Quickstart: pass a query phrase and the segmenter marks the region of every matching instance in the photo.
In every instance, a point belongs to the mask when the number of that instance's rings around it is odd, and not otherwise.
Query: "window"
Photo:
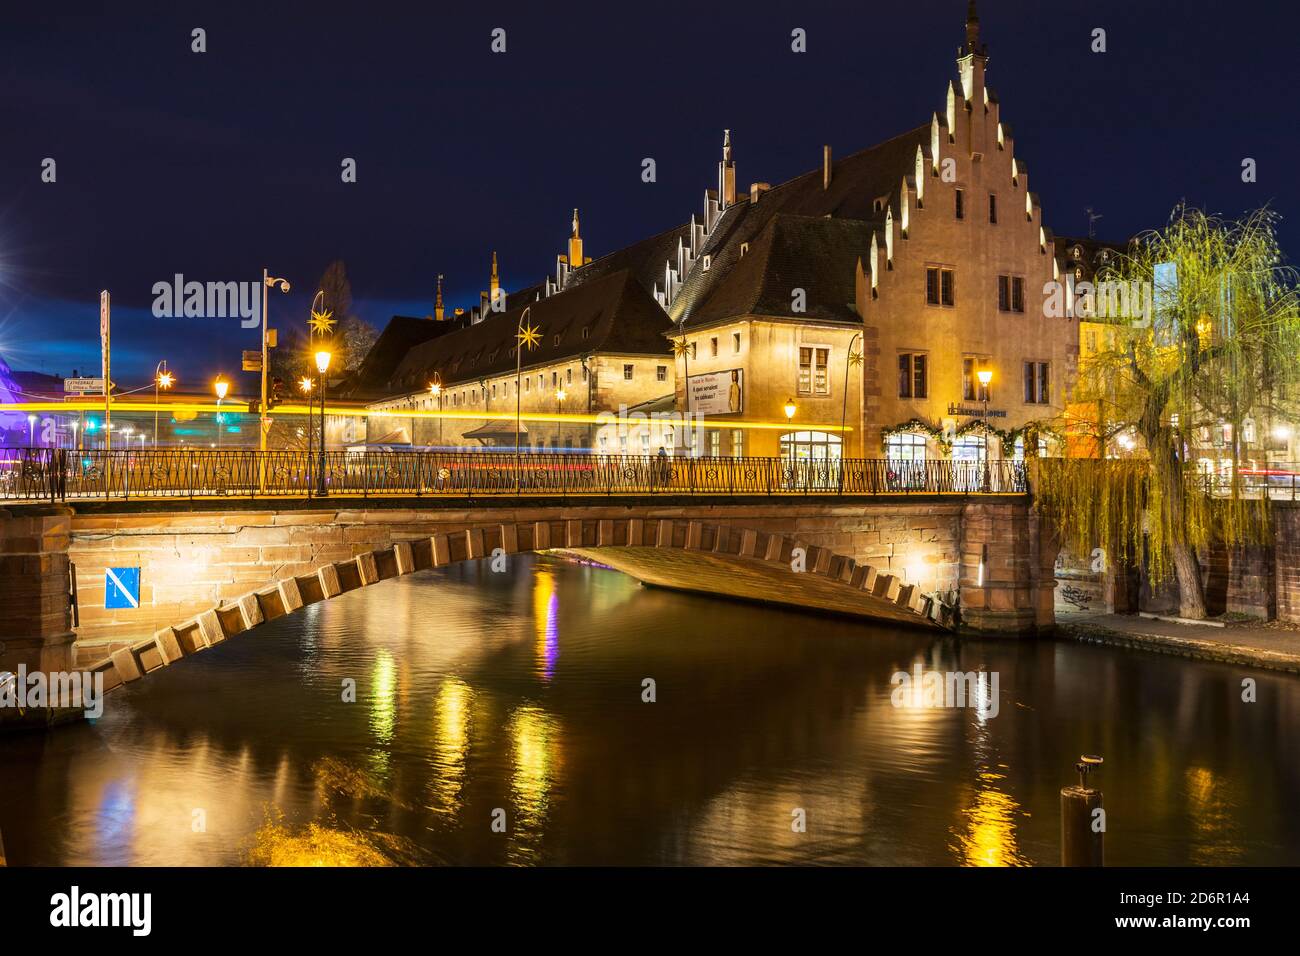
[[[1001,275],[998,278],[998,307],[1000,311],[1009,312],[1024,312],[1024,280],[1020,277]]]
[[[838,461],[841,457],[841,440],[839,436],[819,431],[801,431],[780,435],[780,453],[782,458],[793,461]]]
[[[931,305],[953,306],[955,301],[954,288],[954,270],[937,267],[928,267],[927,271],[926,284],[926,302]]]
[[[630,364],[624,364],[623,369],[623,379],[630,382],[633,378],[634,365]]]
[[[721,432],[717,430],[710,430],[708,434],[709,436],[709,449],[708,456],[716,458],[721,456]]]
[[[573,371],[571,366],[570,368],[566,369],[566,384],[572,384],[573,380]]]
[[[711,267],[711,255],[705,255],[703,258],[703,271],[709,271]]]
[[[988,365],[987,359],[973,356],[966,356],[963,360],[962,400],[973,401],[989,401],[991,392],[990,387],[979,384],[977,372]]]
[[[552,375],[552,382],[551,380],[552,387],[556,387],[558,384],[558,372],[553,370]]]
[[[588,327],[584,327],[581,332],[581,336],[585,341],[589,336],[590,330]]]
[[[997,198],[995,194],[990,193],[988,198],[989,200],[989,224],[997,224]]]
[[[925,399],[928,395],[927,370],[927,356],[923,353],[901,353],[898,361],[899,371],[899,398],[908,398]]]
[[[531,392],[531,377],[523,379],[524,391],[526,393]]]
[[[743,457],[743,444],[744,432],[740,429],[732,429],[731,434],[731,453],[733,457]]]
[[[582,368],[582,381],[587,382],[589,373],[587,366],[583,365]]]
[[[733,353],[739,354],[741,350],[741,332],[735,332],[732,337],[733,343]]]
[[[924,462],[926,458],[926,436],[918,433],[902,433],[889,436],[886,442],[886,454],[888,459],[895,462]]]
[[[715,358],[718,354],[718,338],[713,336],[710,340],[711,356]]]
[[[799,348],[799,364],[797,390],[800,395],[829,395],[829,373],[828,368],[830,351],[828,347],[804,346]]]
[[[660,382],[665,382],[667,374],[667,367],[662,365],[656,367],[656,379]]]
[[[964,189],[958,187],[955,191],[955,218],[959,220],[964,219]]]
[[[1031,404],[1050,404],[1050,393],[1049,362],[1024,362],[1024,402]]]
[[[741,244],[740,251],[740,256],[743,258],[748,251],[749,247],[749,243],[745,242]]]

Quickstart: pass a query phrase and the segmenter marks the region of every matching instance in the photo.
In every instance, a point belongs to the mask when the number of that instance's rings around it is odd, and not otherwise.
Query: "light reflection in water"
[[[475,697],[473,689],[459,677],[450,677],[444,681],[435,702],[435,737],[433,741],[433,775],[430,785],[433,802],[432,809],[438,812],[454,814],[460,810],[470,744],[471,718]]]
[[[1300,713],[1300,681],[1289,675],[1260,676],[1267,690],[1251,708],[1216,709],[1205,704],[1236,692],[1241,676],[1231,668],[1066,642],[990,642],[944,638],[646,589],[616,573],[522,557],[502,576],[468,568],[406,576],[268,623],[255,640],[233,641],[114,694],[101,721],[41,738],[7,740],[0,813],[10,864],[207,865],[250,862],[250,845],[265,862],[369,862],[646,864],[1055,864],[1059,859],[1059,792],[1080,752],[1104,754],[1106,809],[1124,828],[1106,836],[1106,862],[1119,866],[1227,862],[1282,866],[1300,859],[1300,838],[1289,810],[1300,796],[1300,778],[1282,736]],[[895,707],[889,675],[919,663],[924,669],[1001,674],[993,715],[981,721],[977,707]],[[660,682],[658,703],[641,703],[639,682],[649,674]],[[340,702],[340,681],[358,681],[358,704]],[[489,813],[507,809],[507,834],[490,832]],[[808,832],[791,830],[791,807],[807,809]],[[192,808],[207,810],[207,832],[191,831]],[[285,814],[265,831],[267,806]]]
[[[525,705],[514,710],[509,721],[513,760],[511,782],[514,812],[509,828],[511,839],[511,862],[536,862],[548,815],[551,809],[551,792],[560,764],[560,726],[556,719],[537,706]]]
[[[536,639],[537,670],[540,677],[548,682],[552,679],[559,652],[559,597],[555,576],[550,567],[538,567],[533,579],[533,616]]]
[[[376,772],[384,773],[388,771],[390,752],[396,727],[397,697],[398,688],[396,663],[387,648],[380,647],[376,650],[371,679],[371,696],[370,727],[374,741],[380,745],[372,749],[372,766]]]

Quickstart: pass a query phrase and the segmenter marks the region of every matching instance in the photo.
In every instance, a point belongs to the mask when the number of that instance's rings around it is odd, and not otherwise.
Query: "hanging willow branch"
[[[1102,348],[1081,360],[1070,413],[1059,426],[1080,436],[1091,430],[1104,448],[1108,437],[1127,432],[1138,445],[1132,459],[1044,461],[1038,487],[1039,506],[1071,547],[1085,553],[1102,546],[1111,559],[1130,560],[1144,551],[1152,579],[1162,582],[1177,572],[1182,604],[1203,609],[1203,592],[1193,553],[1215,542],[1230,546],[1267,542],[1270,532],[1268,494],[1253,500],[1241,496],[1242,423],[1295,419],[1294,396],[1300,383],[1300,323],[1294,270],[1283,265],[1274,230],[1275,214],[1261,209],[1236,222],[1208,216],[1198,210],[1178,207],[1165,230],[1140,235],[1097,282],[1131,294],[1127,313],[1103,308],[1115,303],[1099,293],[1092,313],[1081,318],[1103,325]],[[1230,425],[1232,469],[1226,496],[1215,498],[1192,459],[1209,428]],[[1095,409],[1096,421],[1084,422],[1078,409]]]

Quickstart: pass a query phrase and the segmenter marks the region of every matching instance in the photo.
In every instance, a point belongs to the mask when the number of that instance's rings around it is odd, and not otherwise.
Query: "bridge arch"
[[[624,517],[620,518],[513,521],[438,531],[431,535],[396,541],[387,547],[360,553],[349,559],[326,562],[308,573],[286,576],[118,648],[87,669],[103,674],[105,691],[123,686],[282,616],[345,593],[420,571],[493,556],[562,550],[588,555],[598,552],[609,565],[653,584],[654,555],[670,551],[692,555],[703,563],[748,569],[753,575],[801,573],[798,601],[773,593],[772,603],[858,614],[862,617],[928,628],[946,628],[952,624],[952,611],[935,596],[922,594],[917,585],[904,583],[900,577],[817,545],[806,546],[786,535],[691,519]]]

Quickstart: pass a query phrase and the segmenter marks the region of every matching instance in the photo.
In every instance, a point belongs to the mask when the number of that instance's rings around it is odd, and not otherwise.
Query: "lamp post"
[[[267,391],[268,383],[269,348],[267,319],[268,307],[268,289],[277,288],[283,293],[290,292],[290,284],[286,279],[269,276],[268,270],[264,268],[262,288],[263,294],[261,324],[261,400],[259,408],[259,451],[263,452],[267,451],[267,441],[270,424],[267,405],[268,399]]]
[[[320,438],[317,497],[328,497],[328,492],[326,487],[325,472],[325,419],[326,397],[326,374],[332,357],[329,351],[323,349],[315,353],[315,362],[320,375],[320,383],[321,387],[320,396],[321,405],[320,420]]]
[[[989,388],[993,376],[992,369],[984,368],[977,371],[977,377],[980,384],[983,400],[983,422],[984,426],[983,433],[983,456],[984,460],[983,491],[989,491],[990,468],[988,435],[989,431],[989,403],[990,395]]]
[[[557,404],[556,409],[558,418],[562,413],[563,403],[567,396],[565,389],[561,387],[556,390],[555,396]],[[559,435],[561,427],[561,423],[557,421],[556,433],[554,450],[558,450],[559,446]]]
[[[214,383],[214,389],[217,399],[218,406],[220,406],[227,394],[229,387],[229,383],[219,376]],[[221,440],[222,412],[218,411],[215,418],[217,437],[216,445],[220,449]]]
[[[174,376],[167,368],[167,360],[163,359],[156,366],[154,383],[155,389],[155,426],[153,436],[153,447],[157,448],[157,439],[159,424],[159,389],[170,389],[174,381]]]
[[[521,419],[521,373],[522,353],[525,348],[533,349],[541,342],[538,330],[527,323],[531,310],[530,306],[525,308],[518,323],[516,337],[516,403],[515,450],[516,494],[520,491],[521,479],[520,441]]]
[[[850,340],[847,352],[843,393],[840,437],[841,445],[841,455],[838,469],[839,473],[838,483],[841,493],[843,489],[843,476],[844,470],[843,459],[845,450],[843,437],[845,432],[847,404],[847,399],[849,388],[849,373],[852,366],[861,364],[863,360],[862,352],[853,352],[854,343],[861,340],[861,333],[855,333]],[[865,448],[860,451],[865,458]]]
[[[68,423],[72,431],[72,450],[76,451],[79,450],[78,439],[78,435],[79,421],[72,421]]]
[[[34,426],[37,419],[34,414],[29,414],[27,417],[29,425],[29,447],[35,447],[34,434]]]
[[[442,420],[441,413],[443,408],[442,399],[442,386],[438,375],[429,386],[430,393],[432,397],[437,399],[438,411],[438,446],[441,447],[442,439]]]
[[[305,488],[307,497],[311,496],[312,477],[311,473],[312,467],[312,452],[313,444],[312,439],[313,425],[312,420],[313,400],[311,395],[313,380],[308,376],[304,376],[299,383],[300,390],[306,395],[308,404],[308,412],[306,421],[308,441],[306,479]]]

